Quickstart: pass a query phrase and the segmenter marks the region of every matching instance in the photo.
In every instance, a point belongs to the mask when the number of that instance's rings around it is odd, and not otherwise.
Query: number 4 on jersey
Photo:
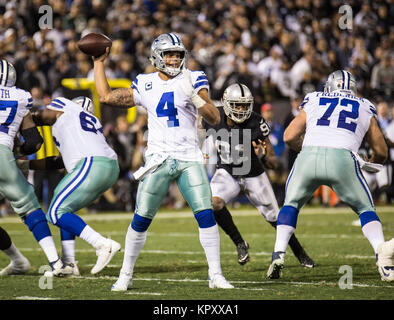
[[[177,114],[178,116],[178,111],[175,107],[174,98],[174,92],[164,92],[158,104],[156,109],[156,113],[158,117],[168,117],[167,124],[168,127],[178,127],[179,125],[179,119],[176,118]]]

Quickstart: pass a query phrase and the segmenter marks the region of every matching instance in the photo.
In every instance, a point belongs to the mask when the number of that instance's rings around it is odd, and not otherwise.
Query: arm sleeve
[[[209,83],[207,75],[202,71],[191,71],[191,79],[194,91],[197,93],[202,89],[207,89],[208,92],[209,90]]]
[[[141,98],[139,84],[139,77],[137,76],[132,82],[131,86],[130,86],[133,90],[133,94],[134,104],[137,105],[141,105]]]
[[[270,134],[271,130],[270,126],[269,125],[263,117],[262,117],[259,123],[259,130],[260,136],[262,139],[263,140]]]
[[[373,104],[369,102],[369,112],[371,115],[372,116],[376,118],[376,120],[378,116],[377,113],[375,106]]]
[[[33,106],[33,99],[30,93],[28,91],[27,93],[27,103],[26,108],[30,110]]]
[[[31,94],[28,92],[20,89],[22,93],[20,96],[18,103],[18,110],[23,110],[23,113],[21,113],[22,117],[26,116],[31,108],[33,107],[33,100]]]
[[[38,151],[44,141],[36,127],[32,127],[24,130],[21,130],[21,134],[24,139],[24,142],[20,149],[23,154],[28,155],[32,154]]]
[[[312,104],[310,103],[312,99],[312,94],[310,93],[308,93],[304,98],[302,102],[299,107],[299,110],[304,110],[306,113],[307,111]]]

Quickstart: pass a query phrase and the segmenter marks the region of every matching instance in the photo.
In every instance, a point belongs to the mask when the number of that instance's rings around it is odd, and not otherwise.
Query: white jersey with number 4
[[[301,108],[306,112],[306,131],[302,146],[319,146],[350,150],[351,151],[357,152],[367,131],[369,129],[371,117],[376,116],[376,110],[373,104],[365,98],[356,97],[342,92],[337,91],[332,93],[316,92],[307,94],[301,104]]]
[[[46,108],[63,112],[63,114],[57,118],[56,122],[52,125],[52,133],[54,141],[60,152],[66,169],[69,173],[81,159],[92,156],[101,156],[117,160],[117,156],[113,149],[108,145],[102,131],[102,126],[99,120],[93,115],[88,112],[83,110],[81,106],[66,98],[60,97],[51,102]]]
[[[168,155],[176,159],[186,161],[203,161],[202,153],[199,147],[197,131],[198,121],[198,112],[188,96],[185,95],[182,89],[182,82],[186,81],[183,73],[178,74],[177,76],[169,80],[165,81],[160,78],[158,72],[147,74],[139,74],[132,83],[134,101],[135,105],[139,105],[145,108],[148,114],[148,140],[147,149],[145,155],[160,154]],[[193,87],[196,92],[204,88],[209,90],[208,78],[203,71],[191,71],[191,79]]]
[[[14,143],[14,139],[20,128],[23,118],[28,114],[29,110],[33,105],[33,100],[30,93],[24,90],[18,88],[14,86],[10,87],[0,86],[0,144],[4,145],[8,147],[13,150]]]

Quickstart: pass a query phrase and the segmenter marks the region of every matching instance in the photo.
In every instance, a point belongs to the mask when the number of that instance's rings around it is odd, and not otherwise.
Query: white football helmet
[[[180,39],[175,33],[166,33],[159,36],[154,40],[151,46],[151,53],[150,60],[153,66],[154,66],[161,71],[171,76],[175,76],[179,74],[185,66],[187,57],[187,51]],[[167,67],[164,61],[164,53],[170,51],[181,52],[181,62],[179,67],[175,68],[171,67]]]
[[[92,100],[89,98],[84,96],[81,96],[74,98],[72,101],[78,104],[82,107],[82,109],[92,114],[94,114],[94,106]]]
[[[4,59],[0,61],[0,85],[8,87],[11,87],[15,85],[16,79],[16,71],[14,67],[11,63]]]
[[[248,119],[251,115],[253,109],[254,99],[252,94],[248,87],[243,84],[237,83],[231,85],[225,89],[222,99],[223,108],[226,115],[232,120],[237,123],[241,123]]]
[[[345,70],[336,70],[329,75],[324,88],[324,92],[332,92],[338,90],[350,93],[356,96],[357,90],[355,77],[349,72]]]

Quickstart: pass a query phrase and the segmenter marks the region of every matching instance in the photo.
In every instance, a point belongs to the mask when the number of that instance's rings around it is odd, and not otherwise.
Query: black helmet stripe
[[[238,83],[239,86],[241,91],[241,96],[244,97],[245,95],[245,93],[242,85]]]

